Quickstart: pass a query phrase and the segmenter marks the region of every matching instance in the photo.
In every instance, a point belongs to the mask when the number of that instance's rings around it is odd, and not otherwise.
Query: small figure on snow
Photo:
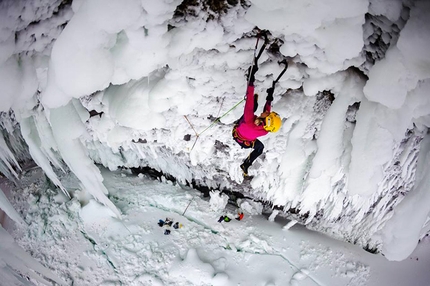
[[[217,221],[220,223],[223,221],[228,222],[232,221],[231,220],[227,215],[225,216],[220,216],[219,220]]]
[[[279,115],[275,112],[271,111],[271,104],[273,100],[274,87],[277,81],[286,69],[281,73],[277,80],[274,81],[271,88],[267,89],[267,94],[266,101],[263,112],[258,117],[254,113],[258,107],[258,95],[254,93],[254,88],[255,74],[258,70],[258,66],[257,62],[258,58],[254,58],[254,64],[250,70],[250,75],[246,95],[246,99],[243,116],[235,123],[232,133],[234,140],[243,148],[253,148],[253,150],[240,166],[243,172],[244,176],[248,176],[248,168],[251,166],[255,159],[263,153],[264,144],[256,138],[266,135],[270,132],[277,132],[283,123]],[[286,60],[285,63],[288,67]]]
[[[244,216],[243,212],[239,212],[241,213],[238,213],[238,217],[234,218],[239,221],[243,219]]]
[[[164,222],[161,218],[157,224],[161,227],[165,227],[166,228],[164,232],[165,235],[169,235],[171,232],[171,230],[169,229],[172,225],[172,223],[174,229],[178,229],[183,227],[183,225],[178,222],[175,223],[173,225],[173,221],[173,220],[169,218],[165,218],[167,219]]]
[[[169,218],[166,218],[165,222],[164,223],[165,225],[172,226],[173,222],[173,220]]]
[[[166,226],[164,225],[171,226],[172,226],[173,222],[173,220],[169,218],[166,218],[164,222],[162,219],[159,219],[158,225],[161,227]]]

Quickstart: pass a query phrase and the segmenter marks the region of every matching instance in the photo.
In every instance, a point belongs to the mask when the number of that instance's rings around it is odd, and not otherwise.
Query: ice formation
[[[105,165],[108,169],[150,167],[175,177],[180,183],[195,183],[214,189],[235,188],[247,196],[272,203],[285,215],[309,227],[358,244],[370,250],[381,250],[391,259],[404,259],[428,230],[427,221],[429,210],[424,207],[406,233],[401,213],[410,212],[415,200],[428,201],[423,191],[428,185],[429,169],[425,162],[428,151],[428,128],[430,124],[430,103],[428,94],[430,78],[428,16],[430,5],[425,1],[338,0],[274,1],[269,5],[261,0],[228,4],[221,8],[203,2],[187,7],[177,0],[143,1],[92,0],[67,2],[42,0],[30,3],[9,0],[0,2],[1,45],[0,62],[1,110],[5,116],[11,111],[33,159],[65,194],[70,195],[57,176],[68,169],[81,181],[81,191],[89,196],[82,200],[83,206],[93,197],[120,217],[120,212],[110,200],[97,164]],[[257,36],[254,26],[270,31],[271,46],[260,59],[260,68],[256,76],[256,89],[263,105],[265,92],[281,69],[277,61],[287,57],[290,67],[276,87],[273,109],[284,117],[281,132],[264,137],[265,153],[250,169],[254,179],[248,184],[244,183],[238,164],[248,154],[232,141],[230,133],[233,122],[242,115],[243,105],[230,109],[243,99],[246,88],[245,72],[251,63]],[[0,171],[11,179],[18,176],[20,162],[13,157],[24,156],[13,150],[13,137],[0,136]],[[2,134],[11,134],[15,131],[2,126]],[[408,244],[407,248],[399,250],[397,244]]]

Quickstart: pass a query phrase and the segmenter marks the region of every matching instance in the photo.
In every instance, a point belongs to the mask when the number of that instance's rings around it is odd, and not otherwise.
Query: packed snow
[[[51,279],[54,274],[59,277],[56,281],[61,285],[293,285],[426,285],[430,277],[427,270],[430,262],[430,240],[423,241],[418,249],[403,262],[390,262],[381,256],[365,252],[358,246],[335,240],[277,216],[278,212],[266,213],[260,203],[244,198],[238,199],[234,205],[228,203],[226,196],[215,189],[206,198],[198,191],[161,177],[159,181],[141,175],[137,176],[126,170],[114,172],[105,169],[101,170],[111,199],[123,214],[122,220],[118,219],[113,211],[92,199],[81,189],[79,180],[70,175],[62,178],[62,184],[73,193],[73,199],[69,201],[65,195],[46,188],[40,168],[27,173],[23,180],[28,186],[20,190],[24,195],[13,195],[13,203],[30,226],[20,227],[15,231],[17,243],[55,273],[48,276],[38,268],[29,267]],[[177,230],[172,226],[159,226],[158,222],[167,218],[182,225]],[[232,220],[228,222],[217,222],[221,215],[228,215]],[[235,219],[239,210],[245,214],[241,222]],[[163,234],[170,229],[170,235]],[[9,285],[27,285],[10,283]]]
[[[386,257],[381,259],[408,261],[416,247],[427,250],[428,244],[417,243],[426,240],[430,230],[430,198],[426,192],[430,184],[430,3],[424,0],[197,1],[194,6],[178,0],[0,1],[0,173],[16,185],[0,193],[0,207],[18,225],[14,238],[45,265],[57,271],[63,282],[49,274],[34,261],[27,266],[59,283],[245,284],[258,278],[264,286],[289,281],[291,285],[362,285],[365,282],[377,286],[366,265],[373,265],[373,259],[343,264],[352,266],[338,270],[336,277],[345,275],[346,280],[326,281],[325,276],[312,271],[324,264],[310,254],[317,264],[300,268],[306,255],[299,256],[293,263],[281,254],[288,240],[281,240],[276,220],[288,218],[281,233],[300,229],[300,239],[309,234],[303,227],[355,244],[370,252],[379,252]],[[263,155],[250,168],[251,180],[244,180],[239,165],[249,152],[241,148],[230,137],[233,124],[242,115],[247,71],[264,40],[255,28],[269,30],[269,46],[262,54],[254,86],[260,96],[258,113],[264,104],[267,90],[283,69],[279,61],[288,60],[288,70],[276,85],[272,109],[281,115],[284,124],[279,132],[261,138],[265,146]],[[48,262],[49,246],[36,255],[35,243],[42,238],[32,232],[32,221],[45,217],[38,209],[49,210],[55,203],[71,216],[59,214],[57,223],[77,230],[69,235],[77,251],[67,256],[77,269],[74,273],[58,270]],[[21,206],[22,213],[28,213],[22,218],[6,198],[25,186],[20,182],[25,171],[22,166],[32,159],[43,171],[56,194],[45,193],[42,200],[30,201],[29,208]],[[177,185],[161,189],[160,194],[148,190],[141,206],[134,202],[141,197],[135,187],[142,178],[117,177],[117,173],[101,173],[99,164],[113,172],[123,168],[150,168],[175,178]],[[115,241],[111,247],[121,256],[130,247],[122,244],[122,237],[132,244],[132,253],[144,245],[135,245],[135,236],[149,236],[163,263],[160,270],[151,259],[140,271],[110,257],[107,243],[111,236]],[[175,212],[174,219],[182,219],[172,200],[187,195],[187,199],[181,200],[181,210],[186,201],[191,200],[189,221],[184,223],[185,228],[172,232],[170,236],[156,235],[153,220],[163,219]],[[225,195],[232,190],[250,199],[240,202],[244,211],[255,220],[217,224],[215,215],[230,207],[225,204],[232,198]],[[267,253],[267,265],[283,264],[295,272],[277,272],[272,278],[249,274]],[[197,198],[180,186],[191,185],[213,189],[210,202],[200,202],[207,207],[193,214]],[[90,251],[90,260],[102,256],[112,269],[90,274],[95,266],[77,266],[81,254]],[[261,217],[262,207],[252,202],[264,202],[275,209],[268,218],[271,225]],[[228,259],[238,262],[232,268],[246,278],[234,278],[232,273],[225,269]],[[52,241],[60,242],[62,229],[52,228]],[[2,256],[2,270],[17,267]],[[239,271],[240,260],[250,261],[246,272]],[[126,272],[138,271],[143,277],[135,281]],[[141,228],[136,218],[144,215],[150,217]],[[225,248],[212,251],[200,246],[206,244]],[[93,243],[94,253],[77,242]],[[1,274],[24,284],[21,277]],[[291,251],[301,244],[292,238]],[[219,260],[228,249],[231,257]],[[327,259],[338,260],[342,255],[329,256]],[[15,246],[5,232],[1,235]],[[147,249],[146,255],[152,255],[154,248]],[[128,194],[123,186],[132,184]],[[136,210],[122,204],[135,204]],[[164,241],[158,253],[158,240]],[[424,279],[426,274],[424,270],[418,277]],[[129,214],[135,212],[135,221]]]

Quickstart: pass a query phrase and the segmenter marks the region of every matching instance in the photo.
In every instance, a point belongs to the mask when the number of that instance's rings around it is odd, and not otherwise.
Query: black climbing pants
[[[260,140],[256,139],[252,145],[248,146],[244,144],[242,144],[236,141],[241,147],[246,149],[249,148],[253,148],[253,150],[249,156],[244,162],[250,165],[254,162],[256,158],[262,154],[264,149],[264,145]]]

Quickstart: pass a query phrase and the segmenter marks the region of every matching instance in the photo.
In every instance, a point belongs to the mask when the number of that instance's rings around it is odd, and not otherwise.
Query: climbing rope
[[[240,101],[231,108],[220,117],[219,117],[215,120],[207,127],[202,131],[199,133],[197,132],[187,117],[187,116],[184,115],[184,117],[194,131],[196,135],[196,139],[190,151],[191,152],[195,146],[197,141],[199,138],[199,136],[210,128],[216,123],[218,122],[229,113],[233,110],[246,99],[243,99]]]
[[[266,31],[261,31],[259,30],[255,47],[254,46],[253,58],[251,66],[249,70],[247,85],[249,85],[250,75],[251,77],[251,71],[254,66],[257,62],[258,60],[261,56],[266,46],[268,41]],[[191,152],[195,146],[197,141],[199,138],[201,134],[202,134],[214,125],[215,123],[220,122],[220,120],[232,111],[246,99],[246,94],[245,97],[236,104],[226,112],[220,117],[219,117],[215,120],[207,127],[202,131],[199,133],[197,132],[187,117],[184,114],[184,117],[194,131],[196,135],[196,139],[190,151]],[[259,40],[261,35],[263,35],[265,39],[264,42],[257,56],[257,51]],[[283,75],[280,75],[277,80],[279,80],[279,78]],[[222,108],[222,103],[221,106]]]

